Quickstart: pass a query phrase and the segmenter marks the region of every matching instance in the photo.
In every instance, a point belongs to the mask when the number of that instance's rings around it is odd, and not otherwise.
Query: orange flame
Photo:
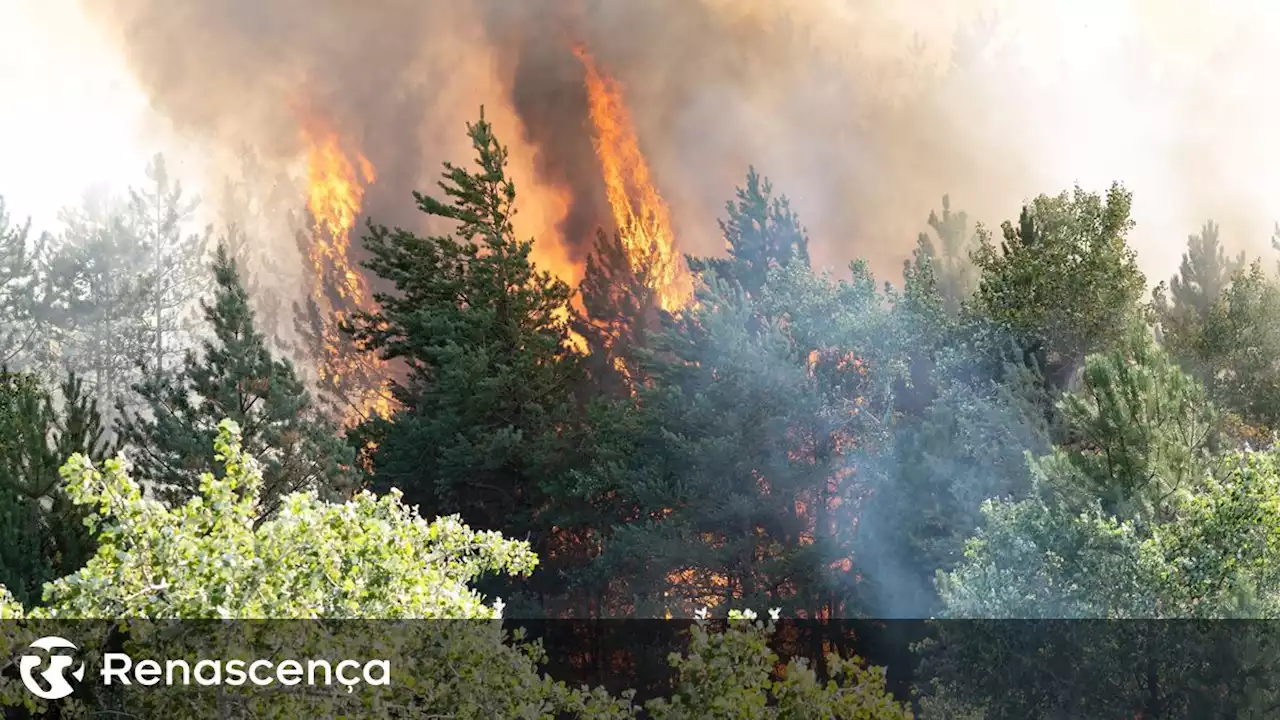
[[[338,391],[345,383],[359,377],[376,378],[365,387],[348,388],[342,393],[351,406],[343,419],[344,425],[351,426],[373,415],[389,417],[392,410],[385,362],[372,353],[349,353],[343,351],[337,325],[347,319],[347,308],[372,311],[373,305],[365,278],[350,263],[350,233],[360,214],[366,185],[377,180],[372,162],[357,150],[353,161],[345,151],[337,132],[315,117],[306,120],[301,128],[308,161],[307,206],[315,224],[308,257],[312,270],[312,299],[327,316],[323,334],[324,350],[318,369],[320,383]],[[326,284],[336,291],[344,307],[335,307],[326,296]]]
[[[328,240],[319,237],[312,245],[312,265],[318,272],[321,260],[332,262],[341,272],[345,281],[337,287],[342,298],[350,298],[362,307],[367,303],[368,291],[363,277],[351,268],[348,256],[350,245],[350,231],[354,226],[361,207],[365,190],[361,183],[372,183],[377,179],[373,166],[362,154],[355,153],[360,175],[344,152],[336,133],[313,120],[302,128],[308,154],[308,173],[307,206],[316,224],[317,235],[327,236]]]
[[[632,267],[658,295],[659,305],[669,312],[684,307],[692,296],[692,282],[683,259],[675,248],[669,209],[651,181],[647,163],[640,149],[637,135],[618,82],[600,72],[585,48],[578,46],[574,51],[584,65],[590,117],[594,130],[593,144],[600,164],[613,217]]]

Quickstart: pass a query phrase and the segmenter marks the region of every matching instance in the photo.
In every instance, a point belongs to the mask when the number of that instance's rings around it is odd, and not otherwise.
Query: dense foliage
[[[28,616],[492,618],[499,595],[509,617],[690,617],[700,609],[773,608],[791,618],[1274,618],[1280,614],[1280,475],[1273,434],[1280,429],[1280,281],[1263,261],[1228,255],[1214,222],[1189,239],[1178,277],[1151,293],[1128,242],[1133,198],[1122,186],[1035,197],[995,234],[942,200],[897,284],[878,282],[861,260],[837,274],[812,267],[808,232],[786,199],[752,168],[720,224],[727,253],[687,259],[698,286],[688,306],[664,311],[652,272],[630,259],[625,233],[600,232],[578,293],[531,260],[537,239],[517,238],[512,220],[521,198],[506,173],[506,151],[483,117],[469,126],[475,166],[446,165],[437,196],[414,195],[439,235],[370,224],[365,242],[378,305],[344,325],[351,346],[394,365],[395,412],[341,433],[288,358],[258,320],[236,261],[246,241],[234,230],[211,259],[201,338],[169,361],[183,307],[201,308],[196,281],[164,280],[154,259],[185,237],[172,227],[188,208],[154,165],[154,191],[119,213],[70,216],[66,236],[32,238],[0,211],[2,350],[22,372],[5,374],[0,469],[0,579]],[[671,669],[675,691],[647,706],[653,717],[799,717],[801,708],[826,708],[832,717],[905,717],[906,709],[889,701],[882,670],[822,655],[832,646],[816,643],[812,670],[798,660],[775,680],[764,628],[740,624],[721,634],[699,625]],[[598,717],[629,717],[630,698],[569,689],[539,675],[536,653],[498,632],[475,641],[464,661],[513,667],[511,684],[415,687],[466,716],[543,716],[554,707]],[[1049,717],[1071,694],[1043,675],[1020,679],[1018,712],[994,709],[1012,684],[967,683],[954,672],[992,660],[978,644],[923,649],[937,683],[920,683],[919,713],[943,717]],[[1151,682],[1115,688],[1111,699],[1151,718],[1178,708],[1221,713],[1227,690],[1164,698]],[[1166,680],[1223,663],[1190,653],[1163,653]],[[138,224],[146,205],[169,207],[163,228]],[[1243,717],[1273,700],[1265,692],[1229,709]],[[110,455],[103,441],[118,443],[127,459],[92,468]],[[68,368],[84,377],[49,392]],[[53,470],[75,452],[64,483]]]

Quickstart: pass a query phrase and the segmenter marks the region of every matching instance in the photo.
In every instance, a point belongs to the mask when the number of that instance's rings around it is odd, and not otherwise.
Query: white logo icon
[[[44,663],[40,655],[29,654],[21,656],[19,668],[23,683],[27,689],[40,698],[48,700],[56,700],[69,696],[75,690],[66,678],[65,671],[72,666],[74,660],[73,656],[49,652],[57,648],[77,650],[77,646],[61,637],[48,636],[39,639],[30,644],[29,648],[43,650],[49,654],[49,667],[38,674],[49,690],[44,690],[34,677],[35,670]],[[70,673],[78,682],[83,680],[85,668],[83,663]]]

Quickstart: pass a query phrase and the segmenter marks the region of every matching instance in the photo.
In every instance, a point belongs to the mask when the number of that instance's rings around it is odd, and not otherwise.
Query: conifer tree
[[[1255,261],[1247,272],[1237,275],[1210,310],[1202,331],[1175,346],[1180,354],[1204,381],[1212,398],[1225,410],[1231,411],[1256,430],[1257,440],[1266,445],[1271,444],[1271,437],[1280,427],[1280,373],[1276,369],[1275,358],[1280,356],[1280,329],[1273,320],[1280,311],[1280,281],[1264,272],[1260,261]]]
[[[597,426],[597,454],[579,476],[578,494],[614,505],[615,523],[597,535],[603,547],[590,572],[606,579],[616,602],[641,615],[688,614],[701,603],[766,602],[793,612],[842,614],[860,608],[850,560],[853,535],[847,514],[860,485],[873,472],[865,454],[883,446],[892,371],[886,357],[896,351],[889,313],[864,266],[855,266],[850,280],[838,283],[811,273],[802,226],[783,200],[771,200],[772,189],[752,171],[722,225],[729,248],[728,259],[690,258],[690,266],[703,275],[695,306],[667,318],[640,356],[647,383],[614,425]]]
[[[644,616],[691,613],[698,605],[764,601],[793,614],[843,616],[863,610],[854,575],[852,508],[876,467],[871,458],[884,448],[892,363],[885,361],[888,315],[869,277],[862,268],[845,284],[816,277],[800,264],[776,270],[758,299],[747,298],[741,289],[713,276],[699,293],[697,306],[671,321],[647,356],[646,369],[655,382],[639,391],[635,422],[617,441],[627,444],[620,464],[597,466],[584,473],[583,495],[611,498],[632,517],[610,529],[597,565],[613,582],[612,591],[633,600],[633,611]]]
[[[42,236],[31,242],[29,222],[19,225],[14,224],[4,201],[0,197],[0,311],[4,316],[4,322],[0,327],[0,363],[12,366],[33,366],[40,361],[36,353],[40,342],[37,325],[39,281],[36,262],[48,240],[47,236]]]
[[[569,431],[576,417],[573,393],[581,378],[579,356],[570,346],[570,287],[535,267],[530,258],[532,242],[516,238],[513,228],[515,187],[505,174],[507,154],[481,113],[480,120],[467,126],[477,156],[475,170],[446,163],[440,187],[443,199],[414,194],[422,212],[457,223],[452,235],[426,237],[371,224],[364,244],[373,257],[365,265],[396,290],[375,295],[380,310],[359,314],[354,321],[355,338],[388,360],[403,362],[407,373],[391,387],[400,406],[392,423],[374,422],[366,430],[378,444],[373,459],[375,488],[397,487],[426,515],[460,513],[469,524],[524,535],[552,497],[567,504],[569,497],[555,490],[575,452]],[[535,544],[550,542],[552,522],[540,522]]]
[[[947,312],[953,316],[958,314],[962,305],[977,290],[978,270],[970,258],[970,253],[978,247],[982,234],[971,230],[967,214],[963,212],[952,213],[949,195],[944,195],[942,199],[942,214],[931,211],[927,223],[937,236],[938,241],[936,245],[928,233],[919,233],[916,253],[931,259],[936,289]]]
[[[294,349],[283,341],[283,323],[286,316],[284,299],[278,287],[262,282],[261,277],[282,277],[276,259],[267,254],[259,256],[255,264],[250,239],[239,220],[232,219],[224,226],[221,240],[227,251],[228,256],[236,265],[238,271],[242,274],[245,290],[250,299],[255,314],[256,324],[263,333],[274,352],[285,353]],[[256,265],[256,272],[249,269]]]
[[[1192,313],[1202,319],[1207,316],[1212,306],[1230,283],[1233,277],[1245,269],[1245,255],[1243,251],[1234,257],[1228,257],[1219,239],[1219,226],[1211,220],[1206,222],[1199,234],[1188,236],[1187,250],[1182,257],[1179,274],[1170,281],[1172,311]]]
[[[353,452],[337,435],[337,427],[321,413],[288,361],[274,359],[264,336],[254,326],[255,317],[238,271],[224,246],[219,246],[213,267],[217,288],[213,303],[202,303],[213,337],[203,342],[202,352],[188,351],[179,370],[150,377],[135,388],[146,404],[146,412],[124,413],[119,429],[122,440],[130,446],[138,475],[171,499],[181,500],[199,491],[191,484],[199,471],[215,471],[217,464],[211,449],[221,420],[231,418],[243,428],[245,448],[253,448],[264,464],[264,492],[270,513],[284,493],[310,489],[328,495],[350,491],[353,480]]]
[[[152,337],[152,350],[145,362],[148,372],[162,372],[180,361],[186,348],[191,345],[193,327],[196,322],[197,300],[209,287],[208,262],[211,228],[200,234],[184,234],[184,228],[199,205],[199,198],[186,198],[181,184],[171,178],[163,155],[156,154],[146,169],[148,184],[143,188],[130,190],[131,224],[135,227],[150,256],[150,275],[152,282],[149,292],[148,330]]]
[[[359,309],[349,296],[344,296],[332,282],[326,281],[324,295],[313,294],[301,303],[293,302],[293,329],[298,340],[292,348],[294,356],[314,362],[314,384],[318,391],[317,400],[331,416],[347,424],[369,420],[378,413],[373,405],[385,396],[383,389],[385,366],[378,362],[376,354],[356,340],[347,319]],[[306,248],[309,234],[299,232],[298,245]]]
[[[1175,493],[1190,491],[1204,479],[1210,464],[1209,452],[1217,425],[1217,414],[1202,385],[1181,370],[1153,340],[1147,328],[1138,327],[1120,348],[1088,358],[1080,387],[1060,400],[1065,437],[1052,456],[1040,462],[1039,469],[1052,482],[1054,488],[1081,508],[1097,502],[1105,512],[1127,519],[1144,520],[1169,519],[1162,514]]]
[[[1172,278],[1167,289],[1162,284],[1153,291],[1153,305],[1157,312],[1159,339],[1182,366],[1206,383],[1212,384],[1211,369],[1203,355],[1205,336],[1209,330],[1206,326],[1215,305],[1223,299],[1232,281],[1246,270],[1244,252],[1230,259],[1219,241],[1219,230],[1216,223],[1208,220],[1199,234],[1189,236],[1187,250],[1183,255],[1179,275]]]
[[[290,306],[281,290],[282,282],[266,283],[263,278],[284,278],[285,274],[275,253],[269,247],[254,243],[254,230],[264,218],[275,217],[274,210],[297,202],[292,195],[281,195],[290,191],[286,183],[274,183],[264,189],[256,182],[268,174],[258,154],[250,148],[243,148],[239,156],[240,175],[238,179],[226,178],[220,200],[221,239],[242,276],[248,293],[254,306],[258,328],[266,335],[274,350],[291,352],[295,349],[284,344]],[[293,224],[293,213],[288,213],[289,225]]]
[[[661,313],[658,294],[633,267],[619,235],[609,235],[599,229],[593,253],[587,257],[580,289],[584,313],[574,318],[574,330],[585,340],[587,352],[586,370],[593,379],[593,387],[604,395],[621,397],[627,395],[636,384],[643,381],[636,353],[647,346],[649,337],[659,329]]]
[[[727,216],[718,222],[728,249],[728,258],[694,258],[690,260],[690,269],[696,273],[711,271],[724,280],[736,284],[749,296],[755,296],[762,291],[770,271],[796,263],[803,267],[809,267],[808,238],[786,196],[774,197],[771,183],[750,167],[744,186],[736,189],[736,200],[726,203]]]
[[[64,211],[62,217],[67,229],[55,242],[40,271],[44,283],[41,331],[47,335],[49,350],[57,355],[59,363],[83,378],[91,392],[104,406],[104,423],[111,428],[110,408],[133,403],[130,388],[141,376],[140,368],[156,345],[149,327],[152,291],[156,286],[147,247],[123,210],[103,198],[89,197],[82,209]]]
[[[0,556],[0,582],[20,597],[38,602],[42,583],[78,569],[94,551],[93,540],[81,522],[86,512],[69,501],[59,472],[63,463],[76,452],[102,461],[112,449],[103,442],[103,429],[96,401],[84,392],[83,383],[72,374],[62,385],[59,399],[47,392],[33,374],[4,372],[0,373]]]

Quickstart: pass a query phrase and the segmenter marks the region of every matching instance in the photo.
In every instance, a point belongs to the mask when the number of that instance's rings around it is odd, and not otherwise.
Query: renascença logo
[[[38,674],[48,688],[47,691],[36,679],[35,670],[45,662],[40,655],[28,654],[21,655],[19,667],[22,682],[28,690],[40,698],[48,700],[56,700],[69,696],[75,690],[67,680],[65,671],[73,666],[74,656],[63,654],[53,654],[51,650],[60,649],[78,650],[77,646],[69,641],[57,636],[45,636],[31,643],[28,648],[46,651],[49,657],[49,667]],[[77,682],[84,681],[85,666],[82,662],[71,674]]]
[[[294,660],[285,660],[278,663],[263,659],[248,661],[235,659],[224,662],[204,658],[193,663],[186,660],[160,660],[146,659],[135,662],[129,654],[108,652],[102,656],[101,683],[105,686],[116,684],[150,686],[161,684],[168,686],[194,684],[205,686],[240,686],[248,683],[261,687],[277,684],[284,685],[331,686],[335,681],[350,693],[359,684],[390,685],[390,661],[377,659],[364,662],[345,660],[332,664],[325,660],[310,660],[304,663]],[[44,655],[26,654],[21,656],[19,666],[22,681],[28,690],[42,699],[57,700],[71,695],[75,690],[65,675],[76,659],[72,655],[51,653],[55,649],[79,650],[76,645],[61,637],[46,636],[30,644],[29,649],[46,651],[50,666],[37,674],[37,669],[44,664]],[[70,674],[79,683],[85,679],[85,663],[80,663]]]

